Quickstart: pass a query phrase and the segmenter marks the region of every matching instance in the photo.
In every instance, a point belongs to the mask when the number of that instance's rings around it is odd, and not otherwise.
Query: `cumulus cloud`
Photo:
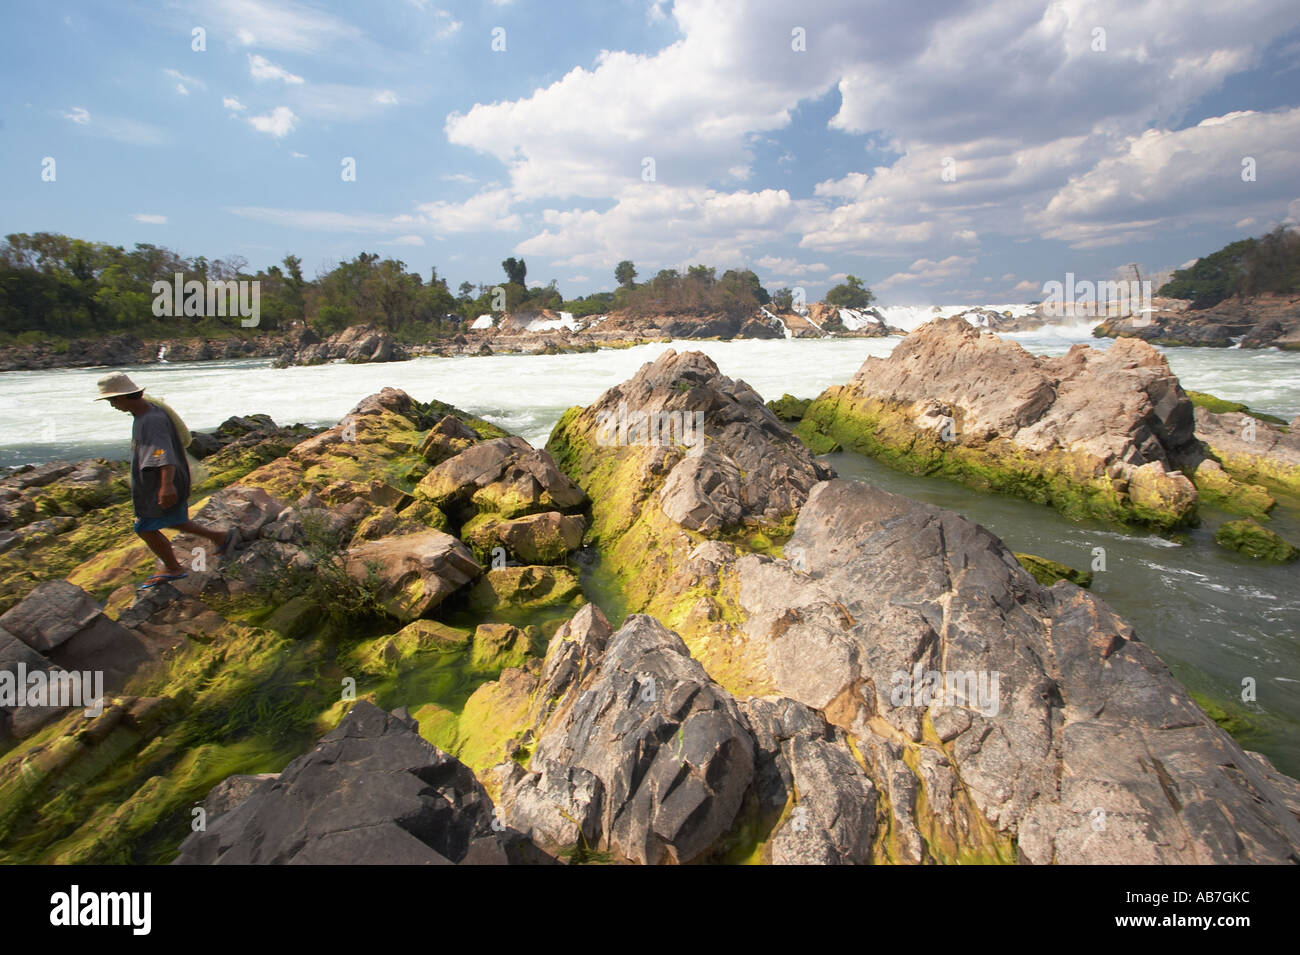
[[[954,255],[940,261],[924,258],[915,260],[907,271],[895,273],[873,284],[873,289],[882,290],[905,285],[932,285],[949,280],[968,276],[972,266],[976,260],[974,256],[965,257]]]
[[[260,55],[254,54],[248,54],[248,62],[251,76],[258,81],[279,80],[290,85],[300,85],[304,83],[303,77],[290,72]]]
[[[1242,219],[1270,218],[1266,210],[1281,211],[1293,197],[1300,178],[1300,159],[1294,144],[1300,141],[1300,107],[1272,112],[1241,111],[1207,119],[1196,125],[1175,131],[1154,129],[1127,138],[1122,148],[1058,190],[1037,219],[1045,236],[1067,239],[1076,247],[1107,245],[1143,238],[1155,227],[1216,220],[1237,221],[1239,212],[1259,209],[1262,213]]]
[[[518,214],[510,212],[511,198],[507,189],[483,191],[463,202],[434,201],[419,205],[420,220],[436,232],[456,233],[460,232],[514,230],[522,227],[522,219]]]
[[[1287,0],[1263,0],[1248,7],[1205,8],[1188,0],[1098,0],[1091,2],[969,4],[957,0],[902,6],[882,0],[830,0],[798,11],[809,52],[792,50],[789,6],[770,0],[742,0],[722,14],[711,0],[678,0],[671,8],[681,39],[652,54],[610,51],[522,98],[474,106],[446,117],[447,139],[500,160],[517,202],[613,203],[601,212],[582,207],[543,214],[543,231],[523,241],[520,250],[593,262],[623,246],[676,258],[673,243],[739,253],[794,231],[802,249],[882,255],[909,248],[937,259],[980,244],[982,234],[1062,238],[1078,246],[1123,241],[1178,220],[1174,210],[1211,183],[1180,174],[1138,213],[1108,204],[1105,180],[1114,172],[1135,185],[1157,158],[1142,137],[1180,137],[1182,113],[1233,74],[1256,64],[1268,39],[1300,24],[1300,10]],[[787,127],[796,107],[833,89],[841,101],[830,125],[900,156],[888,166],[856,169],[818,184],[811,197],[785,197],[782,224],[748,198],[738,202],[757,214],[730,237],[716,234],[712,213],[728,194],[705,188],[754,170],[756,139]],[[1217,215],[1232,223],[1249,214],[1277,219],[1280,197],[1260,188],[1252,195],[1232,194],[1220,183]],[[640,190],[646,158],[653,159],[661,213],[671,216],[671,243],[637,231],[651,225],[643,210],[656,207]],[[1253,138],[1234,120],[1219,129],[1224,151],[1249,147]],[[1294,175],[1293,165],[1272,151],[1266,153],[1277,184]],[[1096,26],[1108,28],[1104,50],[1094,43]],[[773,190],[740,188],[729,194],[744,198]],[[584,232],[597,251],[584,252],[577,240]],[[707,204],[685,212],[682,202]]]
[[[146,224],[166,224],[168,220],[167,215],[142,213],[135,213],[132,217],[135,221]]]
[[[297,122],[297,116],[286,106],[277,106],[269,114],[249,117],[248,122],[257,130],[271,135],[277,138],[282,138],[293,130]]]
[[[795,206],[787,190],[723,192],[697,188],[680,188],[651,183],[625,187],[610,210],[548,210],[543,213],[544,231],[521,242],[516,248],[522,253],[557,257],[557,264],[596,267],[626,258],[656,263],[680,263],[690,260],[739,263],[747,247],[775,240],[788,229]]]

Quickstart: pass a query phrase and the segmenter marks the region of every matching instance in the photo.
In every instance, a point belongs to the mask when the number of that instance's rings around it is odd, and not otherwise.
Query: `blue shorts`
[[[183,501],[159,517],[135,520],[134,529],[135,533],[155,531],[185,523],[189,520],[188,511],[188,501]]]

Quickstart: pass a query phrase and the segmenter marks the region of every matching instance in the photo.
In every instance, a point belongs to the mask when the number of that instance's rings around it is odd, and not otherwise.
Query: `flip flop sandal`
[[[188,575],[182,572],[181,574],[156,574],[151,576],[141,585],[136,589],[140,590],[151,589],[161,584],[184,578]]]

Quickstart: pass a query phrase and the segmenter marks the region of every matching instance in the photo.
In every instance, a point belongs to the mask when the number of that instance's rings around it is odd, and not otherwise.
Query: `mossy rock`
[[[1201,463],[1191,476],[1201,501],[1234,513],[1257,518],[1265,517],[1275,506],[1276,501],[1264,486],[1239,480],[1229,474],[1216,462],[1207,459]]]
[[[504,521],[496,514],[479,514],[464,525],[460,537],[471,549],[479,563],[491,565],[494,551],[499,546],[511,557],[528,564],[561,564],[568,554],[580,547],[585,526],[582,517],[550,512],[545,512]]]
[[[1062,448],[1041,454],[1031,453],[1002,437],[976,445],[943,441],[938,433],[918,427],[905,410],[876,399],[857,396],[847,388],[835,386],[811,403],[795,433],[818,454],[831,442],[872,457],[903,472],[950,479],[983,491],[996,491],[1053,507],[1072,520],[1094,518],[1118,524],[1135,524],[1166,531],[1197,523],[1194,494],[1183,498],[1173,486],[1146,479],[1131,495],[1126,484],[1095,473],[1095,461]]]
[[[1279,563],[1294,561],[1300,556],[1299,550],[1272,531],[1262,526],[1251,517],[1222,524],[1215,532],[1214,539],[1217,544],[1256,559]]]
[[[1243,413],[1262,421],[1276,425],[1280,425],[1285,428],[1288,424],[1286,420],[1269,414],[1252,411],[1246,404],[1222,399],[1211,394],[1194,391],[1186,390],[1185,393],[1195,406],[1202,407],[1215,414],[1238,413]]]
[[[1050,587],[1059,580],[1065,580],[1083,588],[1089,588],[1093,578],[1092,572],[1075,570],[1067,565],[1031,554],[1015,553],[1016,559],[1035,579],[1039,584]]]
[[[418,619],[393,634],[377,637],[358,644],[340,662],[346,666],[353,662],[362,673],[379,674],[391,673],[408,664],[415,655],[428,653],[451,654],[462,653],[470,642],[469,630],[426,619]]]
[[[475,668],[497,672],[506,667],[520,667],[529,656],[536,655],[544,650],[540,631],[534,626],[520,628],[508,623],[488,623],[477,626],[472,639],[470,662]]]
[[[566,568],[530,565],[518,567],[507,567],[490,570],[473,587],[469,596],[470,612],[483,616],[492,615],[510,617],[535,613],[542,610],[572,605],[582,597],[581,587],[575,574]]]
[[[507,744],[527,731],[529,712],[536,681],[529,673],[516,668],[503,670],[498,680],[484,683],[467,699],[458,722],[456,739],[445,748],[473,770],[485,784],[492,784],[486,771],[507,758]],[[494,798],[499,794],[489,791]]]
[[[766,406],[781,420],[787,422],[798,422],[802,419],[813,399],[798,399],[787,393],[780,398],[766,402]]]

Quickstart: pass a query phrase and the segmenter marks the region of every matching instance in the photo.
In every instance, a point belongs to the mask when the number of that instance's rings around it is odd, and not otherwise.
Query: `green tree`
[[[849,308],[867,308],[875,298],[870,289],[864,287],[861,279],[853,275],[847,275],[845,283],[833,287],[827,294],[825,300],[829,304]]]
[[[511,257],[502,262],[502,266],[506,273],[508,283],[512,283],[526,288],[526,264],[524,260]]]
[[[628,260],[623,260],[616,266],[614,274],[617,282],[620,287],[630,288],[634,286],[637,273],[632,261]]]

